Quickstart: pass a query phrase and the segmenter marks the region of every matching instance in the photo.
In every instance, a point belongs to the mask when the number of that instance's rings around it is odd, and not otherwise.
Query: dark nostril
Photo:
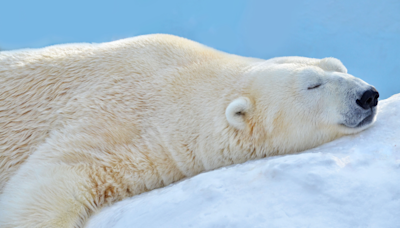
[[[356,102],[358,105],[364,109],[368,109],[374,107],[378,104],[379,93],[378,92],[375,88],[373,88],[364,92],[360,99],[357,99]]]

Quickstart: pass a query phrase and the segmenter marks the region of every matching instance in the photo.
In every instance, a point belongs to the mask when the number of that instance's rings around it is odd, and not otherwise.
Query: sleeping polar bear
[[[0,52],[0,227],[83,227],[87,218],[98,209],[127,197],[167,185],[180,179],[213,169],[254,159],[297,152],[323,144],[344,135],[362,131],[374,122],[379,94],[374,87],[348,74],[342,63],[335,58],[315,59],[300,57],[285,57],[268,60],[241,57],[220,52],[192,41],[169,35],[149,35],[102,44],[59,45],[37,50]]]

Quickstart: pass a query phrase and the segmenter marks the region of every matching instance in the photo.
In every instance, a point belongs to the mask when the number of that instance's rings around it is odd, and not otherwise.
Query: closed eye
[[[323,84],[316,84],[318,85],[314,85],[307,88],[308,90],[315,89],[321,86]]]

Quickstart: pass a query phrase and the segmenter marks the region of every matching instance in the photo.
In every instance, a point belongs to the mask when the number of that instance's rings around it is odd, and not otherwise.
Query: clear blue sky
[[[376,86],[383,99],[395,93],[400,93],[400,0],[377,1],[373,0],[354,1],[342,0],[283,0],[277,1],[255,0],[248,1],[240,0],[206,0],[196,1],[192,0],[150,1],[125,1],[117,0],[111,1],[93,0],[46,1],[42,0],[28,1],[0,1],[0,48],[5,49],[34,48],[62,43],[81,42],[104,42],[132,36],[151,33],[168,33],[182,36],[230,53],[267,59],[278,56],[290,56],[294,55],[320,58],[332,56],[341,59],[348,69],[350,73]]]

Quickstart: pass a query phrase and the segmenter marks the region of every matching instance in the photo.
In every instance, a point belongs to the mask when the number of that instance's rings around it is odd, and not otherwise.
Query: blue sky
[[[77,42],[104,42],[148,33],[170,33],[188,38],[226,52],[265,59],[280,56],[291,56],[295,55],[318,58],[329,57],[339,58],[346,66],[350,73],[376,86],[381,94],[381,98],[386,98],[396,93],[400,93],[400,1],[396,0],[374,1],[366,0],[362,1],[334,0],[305,0],[301,1],[291,0],[269,1],[262,0],[242,1],[179,0],[163,1],[103,1],[99,0],[93,1],[74,0],[64,1],[22,1],[15,0],[0,2],[0,48],[5,49],[36,48],[55,44]]]

